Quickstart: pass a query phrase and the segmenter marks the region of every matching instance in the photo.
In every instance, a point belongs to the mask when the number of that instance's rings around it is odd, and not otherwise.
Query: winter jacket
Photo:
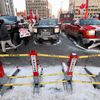
[[[0,40],[5,41],[10,39],[10,37],[7,29],[4,23],[2,24],[0,24]]]

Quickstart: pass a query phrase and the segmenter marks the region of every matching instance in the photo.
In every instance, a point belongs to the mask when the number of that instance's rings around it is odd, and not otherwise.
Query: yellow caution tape
[[[29,54],[0,54],[0,57],[25,57],[29,56]],[[69,58],[69,56],[56,55],[43,54],[37,54],[38,56],[43,57],[47,57],[60,58]]]
[[[9,83],[7,84],[3,84],[3,86],[33,86],[33,84],[31,83],[22,83],[24,84],[19,83],[13,84],[14,83]],[[76,80],[71,81],[75,83],[88,84],[93,84],[100,85],[100,82],[96,82],[86,81]],[[48,84],[56,84],[68,82],[65,80],[61,81],[63,80],[59,80],[57,81],[45,82],[41,82],[39,83],[43,85]]]
[[[32,78],[34,76],[30,75],[32,76],[7,76],[12,79],[17,78]],[[52,76],[61,75],[64,73],[60,72],[58,73],[48,74],[42,75],[40,76],[45,77]]]
[[[47,74],[41,75],[44,77],[53,76],[62,75],[64,73],[60,72],[56,72],[58,73]]]
[[[0,54],[0,57],[24,57],[29,56],[29,54]]]
[[[67,59],[70,57],[68,56],[61,55],[57,55],[43,54],[38,54],[40,53],[36,54],[41,57],[47,57],[58,58],[62,58],[65,59],[63,58]],[[0,54],[0,57],[25,57],[29,56],[29,54]],[[93,54],[95,55],[91,55],[79,56],[78,58],[82,59],[87,58],[96,57],[100,57],[100,54]]]
[[[19,84],[21,83],[16,84],[10,83],[6,84],[3,84],[3,86],[32,86],[34,84],[29,83]]]
[[[47,57],[60,58],[69,58],[69,56],[59,55],[55,55],[43,54],[38,54],[38,56],[43,57]]]
[[[8,78],[12,79],[17,78],[32,78],[34,76],[8,76]]]
[[[92,55],[81,56],[77,57],[81,59],[85,58],[89,58],[96,57],[100,57],[100,54],[96,54]]]
[[[98,84],[99,86],[100,82],[96,82],[84,81],[77,80],[73,80],[74,83],[78,83],[87,84],[96,84],[97,85]]]
[[[45,84],[56,84],[60,83],[67,82],[66,80],[62,81],[63,80],[57,80],[59,81],[55,81],[47,82],[41,82],[40,84],[44,85]]]
[[[87,74],[77,73],[73,73],[73,75],[85,76],[95,77],[97,75],[95,74],[91,75]]]
[[[78,58],[82,59],[87,58],[89,57],[87,56],[79,56]]]
[[[67,80],[63,80],[62,82],[62,80],[58,80],[58,81],[44,82],[39,83],[43,85],[46,84],[53,84],[64,83],[69,82]],[[96,82],[84,81],[76,80],[71,81],[75,83],[90,84],[100,84],[100,82]]]
[[[63,75],[65,73],[61,72],[57,72],[59,73],[47,74],[41,76],[45,77],[52,76]],[[95,74],[91,75],[87,74],[77,73],[73,73],[73,75],[85,76],[89,76],[94,77],[97,75]]]
[[[43,77],[54,76],[60,75],[63,75],[65,73],[59,72],[55,73],[49,74],[40,75]],[[95,74],[91,75],[87,74],[77,73],[73,73],[73,75],[86,76],[95,77],[97,75]],[[34,76],[30,75],[32,76],[7,76],[10,78],[32,78]]]

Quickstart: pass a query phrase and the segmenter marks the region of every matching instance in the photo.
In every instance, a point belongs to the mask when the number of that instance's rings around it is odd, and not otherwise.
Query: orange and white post
[[[69,57],[68,64],[66,65],[67,64],[63,62],[62,65],[62,71],[64,74],[64,79],[63,80],[67,82],[63,82],[64,89],[68,89],[68,86],[70,86],[70,90],[72,91],[72,82],[73,72],[75,67],[77,63],[78,57],[76,53],[71,53]]]
[[[38,64],[37,54],[36,50],[32,50],[34,51],[31,51],[30,56],[31,57],[31,61],[33,72],[34,85],[35,87],[39,87],[39,77]]]
[[[71,53],[68,63],[67,74],[69,76],[73,76],[73,72],[74,68],[76,65],[78,58],[77,54],[75,53]]]

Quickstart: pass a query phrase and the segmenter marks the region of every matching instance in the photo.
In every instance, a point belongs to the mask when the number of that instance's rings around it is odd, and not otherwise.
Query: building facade
[[[13,0],[0,0],[0,14],[3,15],[14,15],[14,9]]]
[[[81,7],[82,3],[85,3],[85,0],[70,0],[69,3],[70,1],[69,6],[69,11],[74,13],[75,17],[76,18],[80,18],[84,16],[85,10],[86,9],[80,9],[80,5]],[[89,17],[93,17],[94,15],[97,16],[100,12],[100,0],[87,0],[89,1],[88,6],[88,13]]]
[[[27,15],[29,15],[30,11],[30,9],[32,9],[34,14],[38,14],[41,18],[48,17],[49,15],[48,1],[49,0],[26,0],[26,7]]]

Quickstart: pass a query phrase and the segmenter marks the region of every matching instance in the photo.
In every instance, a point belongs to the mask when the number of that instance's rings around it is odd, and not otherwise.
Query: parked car
[[[15,22],[19,21],[19,23],[24,23],[24,21],[25,21],[23,17],[19,16],[15,16],[6,15],[2,16],[2,17],[11,21]]]
[[[77,19],[73,20],[71,24],[67,26],[66,34],[67,34],[73,38],[73,39],[77,41],[78,44],[83,46],[83,45],[87,44],[92,45],[94,42],[94,44],[99,43],[100,43],[100,20],[92,18],[93,19],[88,18],[88,19],[83,18],[81,19]]]
[[[13,16],[6,15],[2,16],[0,16],[8,20],[13,22],[17,22],[17,16]]]
[[[11,31],[14,26],[15,28],[15,22],[9,20],[3,17],[0,17],[0,19],[4,20],[5,23],[7,27],[8,31]]]
[[[61,25],[61,30],[64,32],[66,32],[67,26],[71,24],[72,21],[70,20],[65,20]]]
[[[74,17],[74,14],[73,13],[65,12],[63,14],[63,12],[59,14],[59,21],[61,24],[61,31],[64,31],[64,33],[67,27],[67,24],[70,24]]]
[[[35,35],[35,40],[41,43],[46,41],[49,42],[53,43],[58,41],[59,39],[60,29],[58,24],[58,20],[57,19],[53,19],[49,18],[47,19],[41,19],[38,24],[39,25],[34,26],[33,30]]]

